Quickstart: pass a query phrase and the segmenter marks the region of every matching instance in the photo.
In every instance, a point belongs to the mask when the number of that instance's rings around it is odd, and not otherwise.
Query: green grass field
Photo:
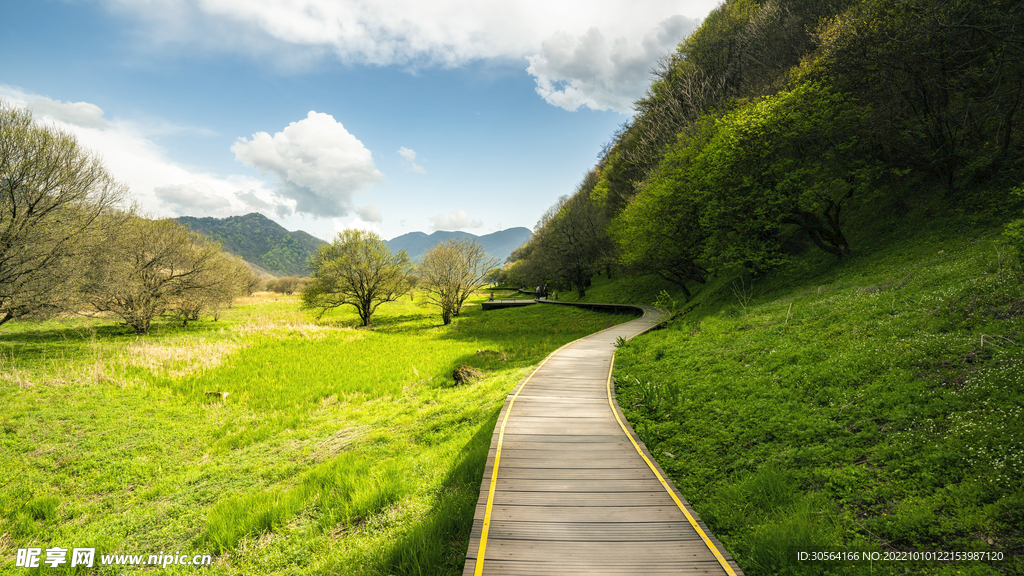
[[[16,549],[30,547],[97,547],[97,554],[214,554],[214,574],[459,574],[461,570],[493,425],[506,393],[546,354],[567,342],[631,317],[549,306],[481,312],[478,295],[450,327],[441,326],[439,314],[420,300],[406,299],[380,307],[371,330],[354,329],[358,318],[345,310],[315,323],[298,308],[298,297],[263,295],[238,301],[221,319],[180,326],[157,323],[151,336],[139,337],[107,320],[74,320],[8,324],[0,334],[0,462],[0,572],[34,573],[14,566]],[[482,371],[486,377],[471,385],[455,385],[450,374],[462,363]],[[196,567],[168,566],[167,573],[193,574]],[[61,569],[40,568],[40,572],[74,572],[66,565]],[[99,574],[121,574],[120,567],[106,567]]]
[[[679,315],[668,328],[644,335],[618,349],[615,376],[619,403],[647,446],[748,574],[1023,574],[1024,566],[1024,273],[998,241],[999,228],[969,230],[961,225],[933,222],[930,227],[914,226],[896,243],[860,238],[860,253],[843,262],[808,253],[791,268],[756,281],[726,276],[714,279],[688,304],[676,293]],[[797,550],[987,552],[989,560],[794,563]],[[658,292],[671,286],[649,278],[596,282],[587,300],[655,302]]]

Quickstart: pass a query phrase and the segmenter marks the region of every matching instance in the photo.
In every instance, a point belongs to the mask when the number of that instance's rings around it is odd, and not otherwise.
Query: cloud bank
[[[181,129],[160,121],[149,124],[108,119],[100,106],[85,102],[63,102],[7,85],[0,85],[0,97],[17,106],[31,109],[36,119],[74,135],[83,146],[101,155],[107,168],[114,177],[127,184],[144,211],[159,216],[195,215],[220,217],[257,211],[267,214],[287,214],[293,212],[295,202],[279,196],[259,179],[242,175],[217,175],[195,170],[169,160],[164,151],[152,139],[153,134]]]
[[[652,66],[661,55],[674,50],[679,41],[695,29],[699,23],[684,16],[678,15],[664,20],[637,41],[622,36],[611,41],[596,27],[577,37],[559,32],[543,42],[539,53],[528,58],[530,65],[526,70],[535,78],[537,93],[551,104],[572,111],[584,106],[597,110],[615,110],[625,114],[631,111],[633,102],[644,95]]]
[[[608,0],[470,2],[453,0],[382,0],[374,2],[355,0],[102,0],[111,10],[139,23],[134,32],[140,41],[172,53],[183,51],[217,51],[237,53],[272,63],[287,70],[307,67],[329,55],[347,64],[396,65],[415,68],[434,66],[452,67],[479,60],[529,61],[529,71],[536,80],[539,94],[551,103],[571,110],[582,106],[629,112],[629,103],[643,92],[648,70],[662,52],[672,49],[692,27],[692,23],[719,4],[721,0],[647,0],[637,3]]]
[[[279,179],[278,195],[295,202],[295,212],[324,217],[346,216],[353,211],[352,199],[353,193],[365,191],[385,178],[376,167],[369,150],[330,115],[310,111],[305,119],[292,123],[272,136],[266,132],[257,132],[250,141],[241,137],[231,148],[238,160],[256,169],[263,175],[272,174]]]

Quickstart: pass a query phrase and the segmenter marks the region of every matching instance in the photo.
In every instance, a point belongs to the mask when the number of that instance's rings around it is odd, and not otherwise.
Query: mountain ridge
[[[527,241],[532,235],[531,231],[524,227],[515,227],[480,236],[462,231],[436,231],[429,234],[419,231],[407,233],[385,241],[393,251],[405,249],[410,258],[415,261],[421,259],[426,252],[437,243],[452,239],[471,239],[480,242],[488,254],[502,262],[517,248]]]
[[[275,221],[259,213],[254,212],[241,216],[232,216],[224,218],[184,216],[174,219],[192,230],[221,243],[224,250],[240,257],[257,268],[276,276],[307,276],[310,272],[306,266],[308,260],[325,241],[301,230],[289,231]],[[406,250],[412,260],[417,261],[436,243],[453,238],[465,238],[478,240],[490,256],[503,262],[513,250],[528,240],[533,233],[525,227],[515,227],[480,236],[461,231],[436,231],[430,234],[420,231],[406,233],[385,241],[392,251]]]
[[[222,244],[223,249],[276,276],[305,276],[310,273],[305,263],[324,241],[303,231],[289,231],[276,222],[259,213],[254,212],[241,216],[232,216],[223,218],[183,216],[175,219],[181,224]]]

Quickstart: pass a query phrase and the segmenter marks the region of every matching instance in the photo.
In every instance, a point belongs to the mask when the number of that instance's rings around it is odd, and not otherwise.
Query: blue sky
[[[37,0],[6,3],[0,35],[0,99],[32,109],[37,119],[75,134],[81,143],[102,156],[114,176],[129,185],[142,211],[154,216],[225,216],[260,211],[293,230],[302,229],[326,239],[345,227],[368,227],[388,239],[407,232],[460,229],[480,235],[517,225],[532,228],[544,210],[575,187],[617,127],[631,117],[630,102],[643,94],[652,64],[697,25],[718,0],[624,2],[510,1],[505,2],[296,0]]]

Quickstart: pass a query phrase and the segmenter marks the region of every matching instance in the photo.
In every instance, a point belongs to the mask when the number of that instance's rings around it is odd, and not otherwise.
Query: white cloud
[[[618,0],[524,0],[496,2],[470,2],[455,0],[381,0],[373,2],[358,0],[103,0],[112,10],[139,20],[143,27],[135,31],[140,40],[175,53],[187,50],[234,52],[273,63],[284,69],[305,67],[330,55],[348,64],[423,66],[458,66],[474,60],[500,60],[514,62],[530,56],[539,90],[548,101],[563,107],[587,106],[624,111],[646,83],[646,72],[659,55],[649,52],[651,41],[660,50],[671,49],[683,36],[661,39],[659,33],[683,33],[681,29],[659,25],[676,16],[701,19],[722,0],[647,0],[635,3]],[[603,60],[594,69],[578,70],[588,59],[582,54],[572,56],[581,43],[598,49]]]
[[[456,209],[447,217],[440,215],[430,217],[431,227],[435,230],[459,230],[467,228],[479,228],[483,226],[483,222],[479,220],[471,220],[467,215],[465,211]]]
[[[368,222],[357,216],[357,217],[347,223],[336,217],[331,219],[335,235],[347,229],[356,229],[369,231],[381,235],[381,230],[374,222]]]
[[[399,155],[401,155],[406,161],[411,162],[415,161],[416,156],[416,152],[413,150],[405,147],[401,147],[398,151]]]
[[[231,212],[231,204],[227,199],[217,195],[212,186],[203,182],[194,182],[189,184],[169,185],[155,188],[154,193],[163,203],[181,214],[201,214],[205,216],[218,216]]]
[[[31,99],[26,103],[26,107],[32,110],[34,115],[53,119],[68,124],[89,128],[104,130],[110,127],[109,123],[103,118],[104,112],[99,106],[85,102],[63,102],[43,97],[36,97]]]
[[[294,122],[273,136],[265,132],[255,133],[250,141],[241,137],[231,148],[238,160],[257,169],[262,175],[273,174],[279,178],[278,194],[295,202],[295,212],[327,217],[346,216],[352,211],[352,195],[356,192],[365,191],[385,178],[374,164],[371,152],[330,115],[310,111],[305,119]]]
[[[573,111],[583,105],[595,110],[614,110],[628,114],[632,109],[632,102],[644,95],[652,66],[663,53],[674,51],[678,42],[698,26],[696,21],[677,15],[663,21],[637,41],[622,37],[609,41],[599,29],[593,27],[579,38],[559,32],[543,42],[539,53],[528,58],[530,65],[526,70],[536,78],[536,90],[548,103]]]
[[[422,166],[418,165],[414,162],[417,155],[414,150],[405,147],[401,147],[398,151],[399,155],[401,155],[406,162],[410,164],[413,171],[425,175],[426,171]]]
[[[0,97],[17,106],[31,108],[35,118],[74,135],[82,145],[102,157],[107,168],[116,179],[127,184],[143,210],[156,216],[223,216],[257,211],[271,214],[290,213],[294,208],[294,202],[278,197],[258,179],[240,175],[221,176],[191,169],[169,160],[162,149],[151,140],[148,126],[134,122],[107,119],[103,110],[95,104],[83,102],[66,103],[10,86],[0,84]],[[161,121],[156,130],[162,133],[169,124]]]
[[[383,221],[379,207],[373,202],[362,208],[356,209],[355,212],[361,221],[372,223],[379,223]]]

